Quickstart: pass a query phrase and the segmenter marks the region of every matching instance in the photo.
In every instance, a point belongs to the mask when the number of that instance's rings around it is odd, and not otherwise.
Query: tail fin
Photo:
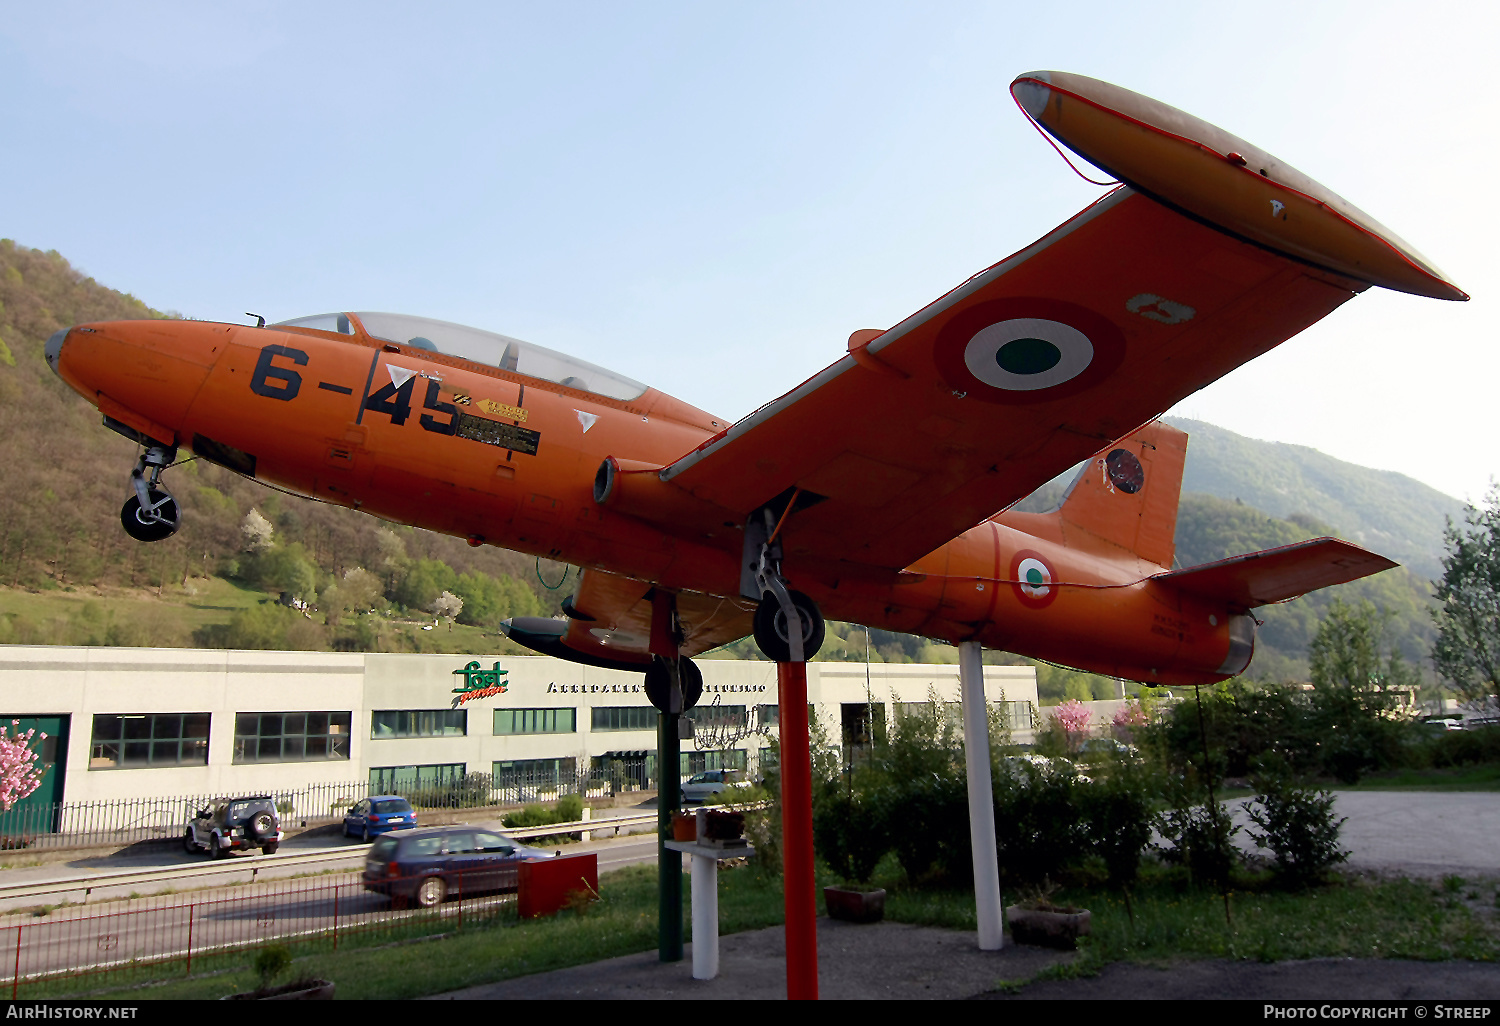
[[[1159,566],[1170,567],[1174,560],[1176,523],[1188,435],[1157,420],[1134,432],[1086,464],[1071,484],[1058,511],[1067,537],[1080,530],[1127,550]]]

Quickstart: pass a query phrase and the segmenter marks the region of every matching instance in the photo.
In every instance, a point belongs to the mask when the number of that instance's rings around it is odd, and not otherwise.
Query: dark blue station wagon
[[[449,895],[467,896],[480,893],[513,890],[518,886],[520,862],[554,857],[556,853],[530,847],[495,832],[471,826],[452,826],[411,830],[379,836],[371,846],[366,859],[362,882],[365,889],[390,896],[394,904],[403,905],[413,900],[421,907],[437,906]]]

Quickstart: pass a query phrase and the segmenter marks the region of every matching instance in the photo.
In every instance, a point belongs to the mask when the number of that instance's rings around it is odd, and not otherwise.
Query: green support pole
[[[680,853],[667,849],[664,844],[672,838],[674,813],[679,810],[681,797],[680,776],[680,747],[679,730],[680,714],[660,712],[658,731],[658,855],[659,877],[659,959],[663,962],[674,962],[683,960],[682,857]]]

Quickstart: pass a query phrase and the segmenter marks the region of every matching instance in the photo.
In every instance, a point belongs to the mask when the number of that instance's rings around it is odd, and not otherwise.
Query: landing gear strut
[[[769,660],[780,663],[809,661],[819,650],[826,637],[826,622],[815,604],[806,594],[790,589],[781,571],[781,546],[773,536],[759,544],[759,553],[747,569],[761,598],[753,619],[753,633],[758,646]],[[753,516],[747,526],[747,535],[766,532],[770,525],[759,525]],[[754,538],[747,537],[747,550]]]
[[[176,456],[175,448],[152,446],[139,459],[131,475],[134,494],[126,501],[121,511],[121,521],[126,533],[136,540],[144,542],[160,541],[176,533],[180,525],[180,512],[177,502],[159,482],[163,470]]]

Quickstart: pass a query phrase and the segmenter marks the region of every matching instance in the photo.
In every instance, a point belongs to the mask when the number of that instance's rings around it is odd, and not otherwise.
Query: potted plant
[[[886,891],[867,882],[855,882],[824,886],[825,907],[830,918],[856,923],[872,923],[881,921],[884,915]]]
[[[1090,934],[1091,913],[1087,910],[1051,902],[1052,886],[1047,886],[1006,909],[1006,919],[1015,943],[1071,950],[1077,948],[1077,938]]]
[[[273,944],[260,949],[252,963],[261,983],[255,990],[228,995],[225,1000],[332,1000],[336,984],[326,980],[303,977],[281,986],[274,986],[274,979],[290,967],[292,960],[291,952],[284,945]]]

